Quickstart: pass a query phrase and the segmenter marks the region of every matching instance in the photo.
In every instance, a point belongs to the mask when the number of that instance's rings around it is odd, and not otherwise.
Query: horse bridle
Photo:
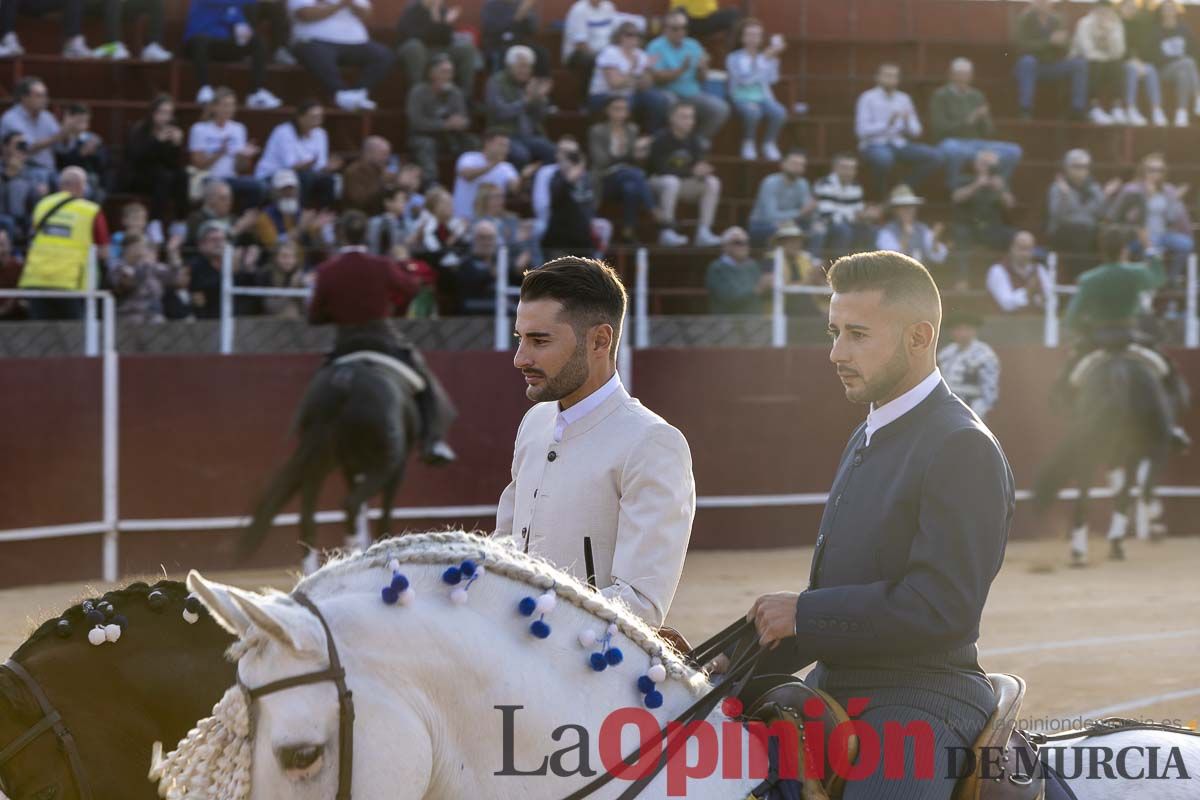
[[[246,693],[249,705],[258,698],[295,687],[328,681],[332,681],[338,691],[339,713],[339,773],[336,800],[350,800],[352,784],[354,709],[352,694],[345,683],[345,671],[341,664],[332,633],[326,621],[316,606],[303,592],[293,591],[292,598],[312,613],[320,623],[326,635],[329,666],[323,670],[286,678],[255,688],[246,687],[239,678],[239,684]]]
[[[0,751],[0,767],[5,764],[31,743],[47,731],[52,731],[57,738],[65,754],[81,800],[92,800],[92,793],[75,740],[59,713],[52,705],[40,686],[24,667],[10,658],[1,665],[14,674],[36,700],[43,716],[40,720]]]

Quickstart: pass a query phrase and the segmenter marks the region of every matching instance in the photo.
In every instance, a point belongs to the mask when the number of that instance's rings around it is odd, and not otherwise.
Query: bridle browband
[[[333,682],[338,692],[339,712],[339,773],[336,800],[351,800],[353,765],[353,733],[355,716],[352,694],[345,683],[345,671],[341,664],[331,631],[326,621],[314,603],[302,591],[294,591],[291,596],[297,602],[313,614],[320,623],[326,635],[329,666],[323,670],[281,679],[256,688],[247,687],[239,681],[248,698],[248,705],[260,697],[296,687],[328,681]]]
[[[43,715],[40,720],[0,751],[0,766],[4,765],[27,746],[47,731],[51,731],[55,734],[66,757],[81,800],[92,800],[92,793],[74,737],[35,679],[16,660],[8,659],[1,665],[16,676],[35,699]]]

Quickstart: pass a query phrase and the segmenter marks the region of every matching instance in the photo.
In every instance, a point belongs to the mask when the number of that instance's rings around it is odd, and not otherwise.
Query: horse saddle
[[[1027,766],[1036,765],[1037,753],[1016,725],[1025,689],[1025,682],[1019,676],[1004,674],[987,674],[994,691],[997,708],[974,744],[973,765],[988,765],[986,773],[977,767],[958,780],[951,800],[1044,800],[1044,779],[1041,774],[1028,775]],[[826,733],[826,742],[832,741],[827,733],[850,719],[842,706],[829,695],[791,676],[769,675],[750,680],[741,695],[747,716],[768,724],[783,722],[795,726],[799,745],[796,764],[804,765],[803,728],[805,722],[821,722]],[[822,788],[830,800],[840,800],[846,782],[831,767],[831,754],[826,752]],[[852,765],[858,756],[858,737],[846,737],[845,750],[837,760]],[[805,703],[814,698],[820,701],[821,715],[817,717],[806,714]]]
[[[396,358],[376,351],[368,350],[360,350],[338,357],[333,363],[334,365],[361,362],[365,362],[383,367],[397,373],[415,394],[424,391],[427,385],[425,380],[415,369]]]
[[[1083,357],[1072,370],[1069,379],[1070,385],[1076,389],[1081,386],[1088,372],[1109,358],[1118,355],[1125,355],[1141,362],[1146,365],[1159,380],[1165,379],[1170,373],[1170,366],[1163,356],[1151,348],[1135,343],[1130,343],[1117,350],[1100,349],[1094,350]]]

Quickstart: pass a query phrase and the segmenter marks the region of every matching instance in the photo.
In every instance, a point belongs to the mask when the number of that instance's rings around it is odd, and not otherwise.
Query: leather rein
[[[251,704],[258,698],[296,687],[329,681],[333,682],[338,692],[339,712],[339,766],[337,800],[350,800],[351,795],[353,768],[353,738],[355,714],[352,693],[346,685],[345,675],[331,631],[325,619],[316,606],[303,592],[293,591],[292,598],[312,613],[320,623],[326,635],[329,665],[326,669],[282,679],[254,688],[247,687],[239,681]]]
[[[93,796],[76,742],[59,713],[53,706],[40,686],[24,667],[11,658],[0,665],[17,677],[37,702],[43,717],[0,751],[0,767],[47,731],[54,732],[66,756],[79,796],[81,800],[92,800]]]

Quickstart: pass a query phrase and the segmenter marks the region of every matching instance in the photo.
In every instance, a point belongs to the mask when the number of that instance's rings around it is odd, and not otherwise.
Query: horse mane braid
[[[183,582],[169,580],[161,580],[152,585],[139,580],[122,588],[112,590],[98,597],[85,597],[58,615],[42,622],[17,649],[10,657],[20,662],[32,647],[44,639],[53,638],[56,624],[62,619],[66,619],[71,623],[73,632],[87,632],[87,627],[81,602],[87,600],[96,603],[106,600],[112,603],[118,613],[122,612],[122,605],[131,600],[145,601],[151,591],[161,591],[174,603],[188,597],[189,591]]]
[[[618,630],[648,655],[660,658],[670,677],[683,681],[697,691],[696,681],[702,675],[686,663],[677,650],[621,602],[610,599],[544,560],[520,551],[506,542],[485,535],[458,531],[441,531],[419,534],[412,534],[381,540],[366,550],[329,562],[318,571],[302,579],[294,589],[306,592],[324,585],[337,578],[371,569],[384,568],[393,558],[402,563],[453,565],[469,558],[484,566],[487,570],[543,591],[553,590],[558,598],[607,623],[616,623]]]

